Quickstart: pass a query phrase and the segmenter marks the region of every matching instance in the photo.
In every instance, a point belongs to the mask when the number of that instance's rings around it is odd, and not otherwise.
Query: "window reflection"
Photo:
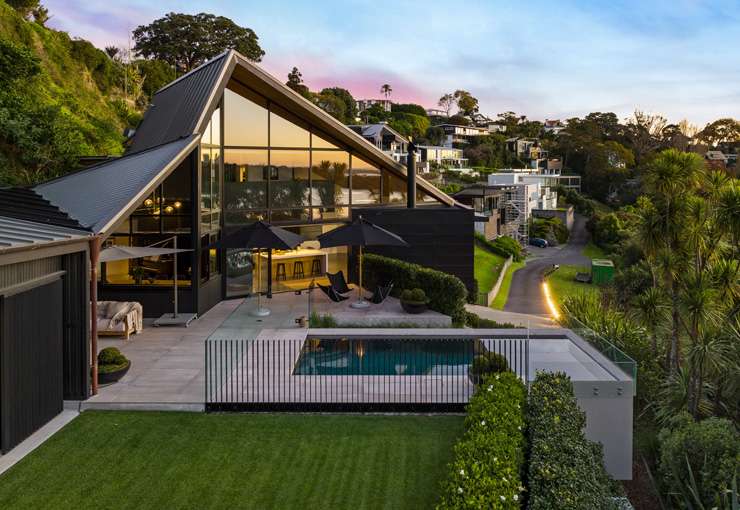
[[[406,182],[399,177],[385,170],[382,172],[383,186],[383,203],[402,203],[406,202],[407,188]]]
[[[300,121],[289,114],[284,110],[274,105],[270,105],[270,134],[269,143],[271,147],[309,148],[310,138],[309,131],[298,125]]]
[[[310,205],[309,198],[309,151],[271,150],[270,155],[271,170],[270,181],[270,208],[290,208]]]
[[[259,208],[264,209],[267,205],[267,183],[268,151],[259,149],[226,149],[224,155],[225,183],[225,195],[226,209],[230,212]]]
[[[243,146],[266,147],[268,143],[268,113],[266,107],[266,103],[263,99],[247,90],[240,90],[239,94],[226,88],[224,95],[224,145],[231,146]]]
[[[326,205],[345,204],[349,203],[349,156],[347,152],[333,151],[312,151],[312,169],[311,173],[313,182],[312,195],[312,205]]]
[[[378,168],[357,157],[352,156],[352,204],[375,204],[380,203],[381,197],[381,173]]]

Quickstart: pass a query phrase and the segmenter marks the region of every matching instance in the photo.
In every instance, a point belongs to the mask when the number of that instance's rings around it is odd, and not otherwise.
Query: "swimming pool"
[[[414,339],[373,339],[363,340],[342,338],[344,339],[309,339],[304,343],[292,375],[465,375],[479,345],[474,339],[438,340]]]

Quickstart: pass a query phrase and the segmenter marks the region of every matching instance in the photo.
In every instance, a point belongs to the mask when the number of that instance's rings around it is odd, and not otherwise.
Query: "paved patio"
[[[82,408],[105,407],[156,407],[166,403],[173,407],[197,410],[202,408],[204,400],[205,358],[204,343],[206,339],[304,339],[308,329],[298,327],[295,321],[299,316],[308,317],[308,293],[298,295],[290,293],[277,294],[271,299],[263,299],[262,304],[273,312],[268,317],[255,317],[249,313],[258,305],[255,298],[223,301],[193,322],[188,328],[176,327],[153,327],[150,320],[145,321],[144,331],[127,341],[114,337],[98,338],[99,349],[110,346],[118,347],[132,362],[130,371],[117,383],[101,387],[98,394],[82,404]],[[369,326],[392,323],[405,324],[415,321],[426,327],[450,327],[450,318],[431,310],[419,315],[410,315],[403,312],[397,299],[389,298],[381,305],[372,305],[369,309],[357,310],[349,307],[350,300],[334,304],[320,292],[316,291],[312,293],[312,311],[321,314],[329,314],[341,324],[365,324]]]

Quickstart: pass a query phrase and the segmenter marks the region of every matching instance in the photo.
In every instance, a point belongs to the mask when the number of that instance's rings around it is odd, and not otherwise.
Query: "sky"
[[[740,118],[740,0],[658,0],[589,0],[387,1],[332,0],[328,1],[120,0],[42,0],[52,14],[50,25],[91,41],[99,47],[127,44],[128,33],[138,25],[146,24],[169,12],[207,12],[227,17],[255,31],[266,54],[260,65],[283,81],[292,67],[297,66],[311,90],[335,85],[349,89],[356,99],[381,97],[379,90],[383,83],[392,85],[392,101],[417,103],[434,109],[441,94],[466,89],[479,99],[481,112],[491,117],[508,110],[539,120],[582,116],[593,111],[612,111],[625,120],[635,109],[665,115],[672,123],[687,119],[700,127],[720,117]]]

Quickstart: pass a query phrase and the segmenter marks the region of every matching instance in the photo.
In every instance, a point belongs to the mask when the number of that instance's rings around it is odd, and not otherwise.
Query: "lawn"
[[[599,247],[592,242],[589,242],[582,251],[582,254],[587,257],[593,259],[608,258],[607,254]]]
[[[562,303],[563,297],[580,293],[592,293],[597,294],[600,292],[598,286],[591,284],[583,283],[575,281],[575,276],[577,272],[590,272],[590,268],[582,266],[572,265],[561,265],[560,268],[550,275],[548,279],[548,284],[554,301],[558,304]]]
[[[438,487],[452,456],[452,445],[462,432],[463,416],[437,416],[214,414],[147,412],[87,412],[80,416],[0,478],[0,509],[52,508],[57,509],[182,508],[326,509],[432,508],[439,497]]]
[[[501,286],[498,293],[490,307],[495,309],[503,310],[508,298],[509,291],[514,273],[525,265],[525,262],[514,262],[511,264],[503,278]]]
[[[478,289],[479,293],[488,293],[493,287],[498,278],[506,259],[500,255],[494,254],[476,244],[474,254],[474,268],[475,278],[478,283]]]

